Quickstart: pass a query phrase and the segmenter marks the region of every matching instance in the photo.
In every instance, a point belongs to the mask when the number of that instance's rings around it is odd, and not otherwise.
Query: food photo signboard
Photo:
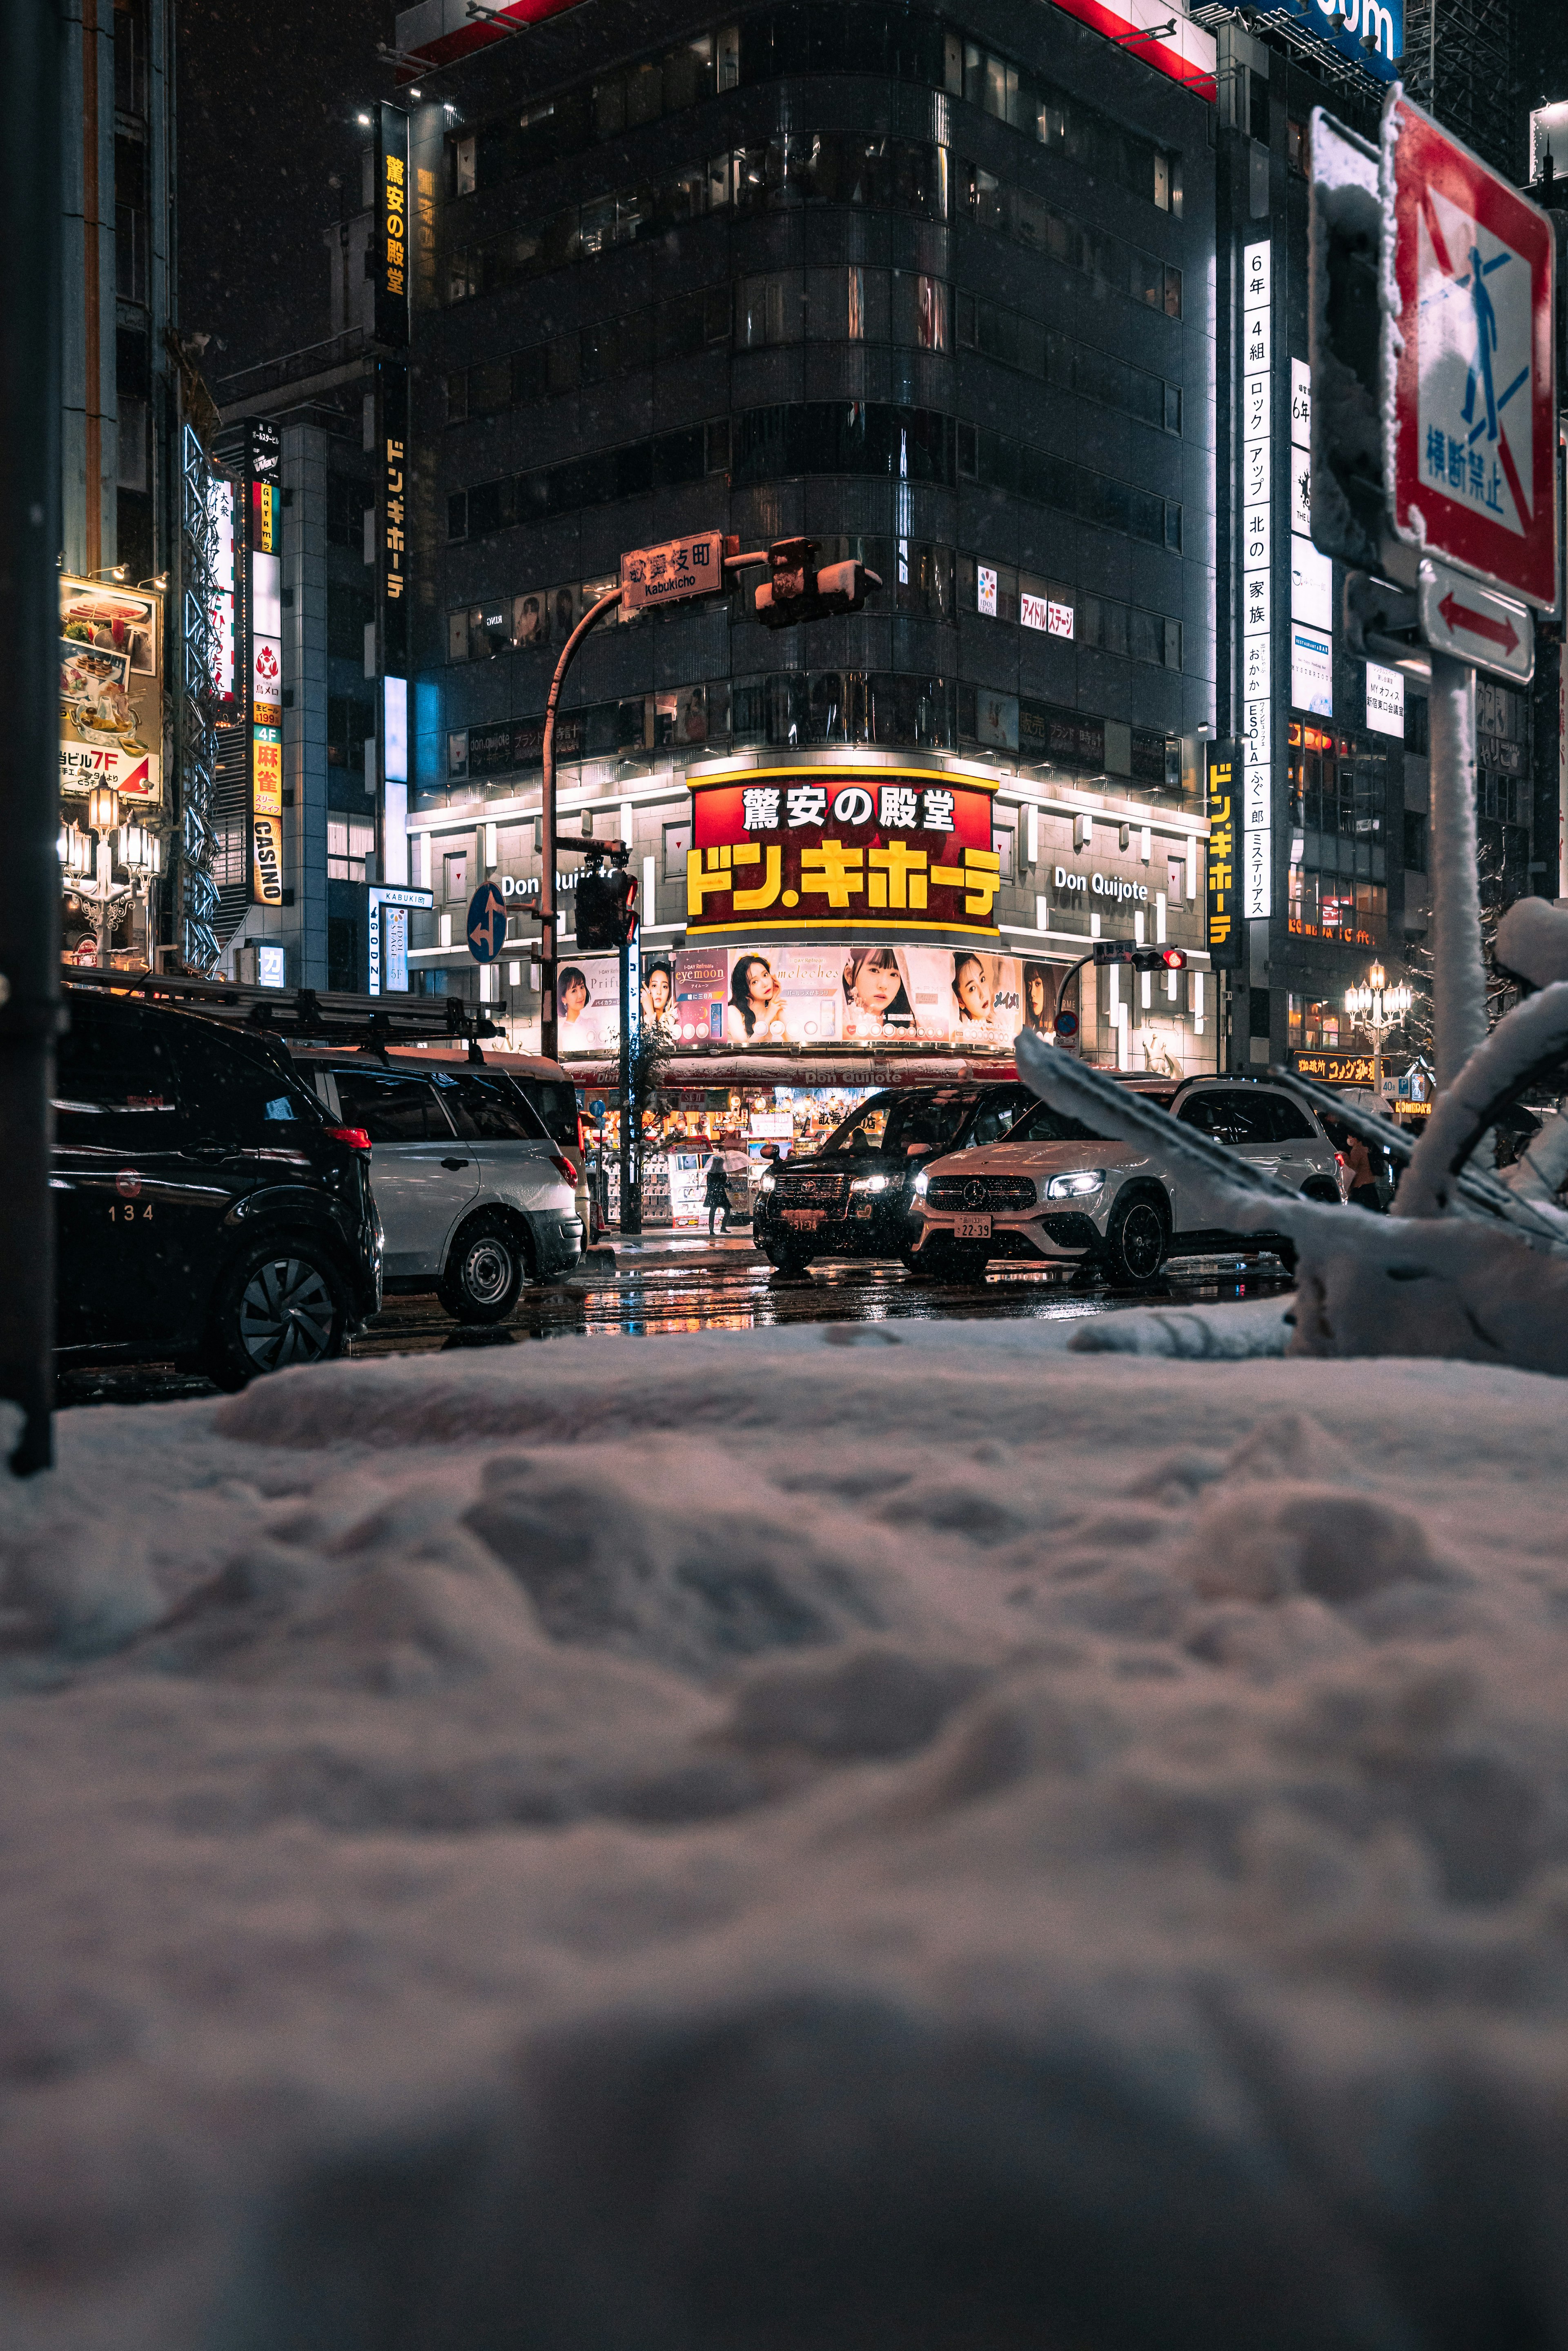
[[[875,933],[893,937],[946,935],[988,941],[998,937],[995,907],[1001,874],[992,838],[992,783],[925,769],[800,768],[741,770],[694,782],[692,845],[687,854],[687,935],[747,938],[783,932]]]
[[[70,577],[60,578],[60,791],[67,796],[84,796],[98,785],[112,786],[125,803],[155,808],[162,799],[162,715],[159,600],[155,594]]]

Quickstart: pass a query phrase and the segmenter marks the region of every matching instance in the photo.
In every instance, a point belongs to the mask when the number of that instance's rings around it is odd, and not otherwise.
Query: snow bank
[[[214,1404],[65,1416],[56,1473],[0,1492],[0,1758],[6,1894],[0,1978],[0,2342],[15,2351],[851,2351],[1200,2346],[1207,2351],[1444,2351],[1568,2338],[1568,1740],[1561,1388],[1523,1373],[1432,1362],[1102,1360],[1064,1322],[802,1329],[331,1366]]]

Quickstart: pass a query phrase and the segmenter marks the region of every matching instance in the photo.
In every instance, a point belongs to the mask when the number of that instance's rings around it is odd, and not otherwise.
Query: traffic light
[[[1102,940],[1094,942],[1092,958],[1096,966],[1129,963],[1138,971],[1179,970],[1186,967],[1187,958],[1185,951],[1175,947],[1137,945],[1132,942]]]
[[[579,950],[618,949],[628,943],[636,930],[637,882],[627,870],[628,852],[620,844],[610,851],[611,871],[601,870],[603,845],[592,844],[585,846],[585,867],[578,881],[575,905],[575,936]]]
[[[821,542],[804,537],[774,542],[768,550],[769,578],[755,590],[754,607],[758,619],[769,629],[789,628],[800,622],[861,610],[869,591],[881,586],[880,576],[857,560],[849,559],[818,569],[813,561]]]

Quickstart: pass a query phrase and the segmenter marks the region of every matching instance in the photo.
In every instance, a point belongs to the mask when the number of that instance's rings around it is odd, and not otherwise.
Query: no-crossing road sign
[[[1552,338],[1553,235],[1548,217],[1396,89],[1385,110],[1382,131],[1384,204],[1392,187],[1397,340],[1385,340],[1385,423],[1393,444],[1392,521],[1399,538],[1531,603],[1551,610],[1556,602],[1555,397]]]
[[[487,880],[476,891],[469,904],[466,917],[466,935],[469,951],[477,963],[487,964],[497,959],[505,944],[507,929],[506,904],[501,890],[493,880]]]

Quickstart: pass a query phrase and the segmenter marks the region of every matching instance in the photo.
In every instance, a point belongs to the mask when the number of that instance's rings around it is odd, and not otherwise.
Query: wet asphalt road
[[[674,1252],[641,1257],[614,1274],[581,1270],[565,1286],[526,1290],[505,1324],[476,1328],[455,1325],[433,1297],[396,1298],[349,1349],[355,1358],[510,1345],[574,1334],[608,1338],[812,1322],[1087,1317],[1153,1303],[1192,1304],[1279,1293],[1290,1286],[1281,1269],[1227,1260],[1189,1261],[1150,1290],[1129,1295],[1080,1283],[1069,1272],[997,1266],[982,1283],[953,1288],[918,1280],[894,1260],[838,1260],[819,1264],[802,1278],[779,1276],[748,1247],[740,1245],[694,1263]],[[60,1407],[185,1398],[215,1393],[202,1377],[153,1366],[70,1372],[60,1381]]]

